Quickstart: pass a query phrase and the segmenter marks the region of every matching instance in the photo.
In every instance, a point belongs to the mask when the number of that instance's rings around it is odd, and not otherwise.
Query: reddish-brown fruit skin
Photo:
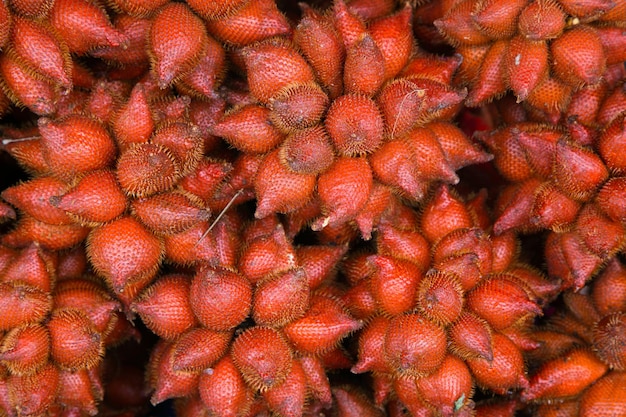
[[[170,340],[175,338],[187,330],[195,326],[197,322],[189,302],[189,292],[191,281],[188,276],[172,275],[160,278],[156,283],[145,290],[141,295],[131,306],[131,310],[138,312],[146,326],[156,334],[163,338]]]
[[[38,121],[39,130],[43,138],[42,145],[43,156],[48,163],[53,174],[62,180],[71,181],[75,176],[92,170],[105,168],[113,162],[116,154],[115,144],[105,127],[95,120],[85,116],[76,115],[57,120],[53,120],[41,117]]]
[[[436,191],[432,199],[425,207],[421,222],[422,233],[432,244],[453,230],[472,226],[472,222],[470,214],[464,206],[447,186],[440,186]]]
[[[53,177],[38,177],[4,190],[0,195],[4,200],[32,216],[36,219],[46,223],[58,225],[71,223],[71,221],[63,211],[53,206],[50,202],[50,198],[61,194],[67,189],[67,184]]]
[[[219,332],[200,327],[197,327],[186,332],[179,337],[174,343],[172,360],[174,361],[173,367],[175,371],[199,371],[204,370],[215,364],[224,354],[230,345],[232,338],[232,331],[223,332]]]
[[[596,31],[587,25],[580,25],[567,31],[551,44],[551,50],[554,61],[554,70],[557,76],[566,82],[573,85],[578,85],[583,83],[592,85],[598,82],[606,68],[606,57],[599,37]]]
[[[484,359],[488,361],[493,361],[492,333],[492,329],[487,322],[471,312],[463,312],[459,317],[457,321],[448,328],[448,335],[450,342],[450,351],[464,359],[475,358]]]
[[[626,373],[622,372],[612,372],[594,384],[584,393],[580,402],[580,415],[602,415],[608,413],[612,413],[618,415],[626,413],[626,403],[625,399],[626,389]]]
[[[173,364],[172,356],[174,352],[174,345],[161,339],[153,349],[148,367],[148,378],[150,386],[154,391],[150,401],[154,405],[171,398],[190,396],[197,389],[200,376],[199,372],[191,372],[175,371],[172,366]]]
[[[86,370],[82,370],[74,372],[63,370],[59,372],[59,390],[57,394],[57,400],[67,407],[75,407],[90,415],[96,415],[98,411],[97,403],[102,400],[102,392],[94,388],[90,373]]]
[[[18,222],[16,228],[2,236],[0,240],[4,244],[15,247],[25,247],[36,241],[43,248],[49,250],[59,250],[72,248],[84,240],[89,233],[89,229],[76,224],[64,225],[52,225],[41,222],[25,214]]]
[[[283,133],[288,133],[316,125],[320,120],[326,111],[328,104],[328,97],[322,88],[316,83],[296,83],[287,86],[282,89],[270,99],[270,119]]]
[[[452,415],[462,409],[469,409],[468,405],[473,392],[473,378],[464,362],[453,355],[448,354],[437,371],[430,375],[416,380],[417,387],[426,402],[442,412],[443,415]]]
[[[110,296],[108,292],[101,286],[99,282],[85,280],[83,276],[72,279],[67,279],[57,283],[53,296],[54,296],[55,309],[64,309],[68,308],[80,310],[90,319],[94,326],[95,330],[105,336],[109,335],[118,321],[118,317],[116,314],[121,308],[120,304]]]
[[[318,179],[318,193],[323,206],[324,217],[315,221],[312,226],[312,230],[320,230],[329,225],[333,226],[347,222],[354,218],[366,203],[373,185],[373,180],[371,168],[365,158],[357,158],[341,157],[324,173]]]
[[[295,29],[294,40],[297,43],[323,85],[327,87],[330,93],[330,99],[337,97],[343,89],[341,70],[342,64],[344,59],[345,51],[336,31],[319,13],[305,5],[301,6],[303,10],[303,16]]]
[[[97,5],[83,0],[55,0],[54,4],[50,12],[50,21],[52,25],[68,45],[70,52],[81,55],[86,53],[93,48],[104,46],[116,46],[124,44],[127,40],[126,37],[112,27],[104,10]]]
[[[189,297],[191,308],[199,321],[205,326],[214,330],[228,330],[235,327],[247,317],[251,307],[252,299],[252,288],[250,282],[243,276],[230,271],[213,269],[206,267],[197,272],[192,282]]]
[[[25,324],[36,323],[42,320],[48,313],[52,306],[52,298],[50,294],[32,286],[16,282],[12,283],[0,283],[0,296],[3,301],[0,311],[1,313],[0,330],[8,330]]]
[[[155,125],[149,104],[146,90],[142,83],[137,83],[133,88],[127,102],[121,106],[113,123],[113,129],[118,146],[124,151],[133,143],[146,143],[149,139],[153,132]]]
[[[10,404],[8,409],[16,411],[16,414],[23,415],[42,415],[53,404],[59,385],[59,370],[54,364],[50,363],[34,374],[20,376],[18,375],[12,375],[7,378],[6,382]]]
[[[593,345],[599,357],[613,369],[624,371],[626,368],[626,333],[626,316],[622,313],[614,313],[604,317],[598,321],[594,328]]]
[[[0,72],[3,82],[0,84],[5,95],[15,104],[28,107],[31,111],[40,116],[53,114],[57,109],[58,94],[51,83],[36,77],[29,72],[25,67],[21,65],[7,54],[3,54],[0,58]]]
[[[354,373],[359,373],[372,371],[377,372],[383,372],[387,373],[391,371],[383,354],[384,350],[385,336],[389,327],[390,320],[382,316],[377,316],[370,321],[365,329],[359,334],[359,351],[358,360],[350,370]]]
[[[522,392],[522,401],[528,401],[546,398],[562,398],[579,395],[585,388],[604,375],[607,370],[607,366],[603,363],[591,352],[585,349],[575,349],[565,355],[555,359],[544,364],[536,374],[531,378],[529,387]]]
[[[144,197],[148,196],[171,189],[180,178],[182,168],[169,149],[163,146],[151,144],[139,144],[127,150],[121,154],[117,161],[117,178],[124,191],[131,196],[136,197]]]
[[[178,3],[171,3],[161,8],[154,18],[152,24],[148,38],[148,47],[150,52],[152,64],[152,70],[156,75],[159,87],[163,89],[187,73],[196,65],[202,54],[206,52],[205,47],[208,41],[208,37],[203,21],[190,10],[186,4]]]
[[[234,362],[246,382],[254,389],[263,392],[279,386],[286,380],[293,366],[292,350],[280,332],[271,328],[261,327],[253,327],[240,334],[233,343],[231,355]]]
[[[292,416],[302,415],[305,406],[307,393],[307,382],[305,373],[299,361],[295,360],[289,373],[285,381],[281,384],[263,393],[263,397],[267,401],[269,408],[275,412],[285,416]]]
[[[443,329],[420,314],[413,313],[397,317],[391,321],[385,337],[384,348],[384,355],[388,365],[394,374],[400,376],[418,377],[430,374],[438,368],[444,359],[446,351],[446,335]]]
[[[225,114],[223,118],[210,129],[214,135],[224,138],[228,143],[245,153],[266,153],[274,148],[283,141],[284,137],[278,129],[274,125],[269,122],[270,110],[264,107],[253,104],[236,109]]]
[[[467,359],[467,363],[475,378],[477,385],[486,387],[497,393],[505,393],[508,389],[528,386],[528,382],[525,375],[525,366],[523,357],[518,348],[505,336],[495,332],[492,337],[493,343],[493,360],[489,361],[485,359]]]
[[[127,205],[127,200],[116,179],[114,172],[107,170],[99,170],[90,172],[81,178],[69,189],[50,198],[50,204],[63,211],[78,222],[93,225],[109,222],[120,216],[125,212]]]
[[[328,111],[325,121],[325,125],[335,147],[341,156],[357,156],[373,152],[379,147],[383,140],[384,126],[382,115],[374,101],[362,95],[356,94],[346,94],[334,100]]]
[[[256,1],[249,1],[235,12],[220,19],[215,19],[211,18],[206,27],[218,38],[223,40],[228,44],[232,44],[238,46],[248,45],[254,42],[265,40],[274,36],[287,35],[292,31],[286,18],[278,9],[274,1],[270,0],[260,0]]]
[[[332,389],[333,396],[337,409],[342,417],[381,417],[385,414],[380,409],[374,406],[364,393],[355,389],[345,386],[347,387],[336,387]]]
[[[387,314],[394,316],[410,310],[415,306],[417,300],[416,295],[419,283],[423,278],[421,271],[415,264],[388,256],[374,255],[367,260],[374,264],[376,269],[370,279],[370,291],[380,309]]]
[[[147,230],[136,220],[127,216],[91,230],[87,242],[87,254],[95,270],[106,278],[109,285],[118,293],[124,291],[125,287],[133,282],[152,277],[157,271],[163,256],[163,242]]]
[[[266,156],[259,168],[254,182],[254,186],[257,196],[257,208],[254,216],[259,219],[264,218],[273,213],[280,212],[291,212],[301,207],[308,202],[312,195],[315,187],[316,177],[314,174],[309,174],[293,172],[280,161],[280,150],[275,150]]]
[[[5,334],[0,345],[0,360],[12,374],[29,374],[37,370],[48,362],[50,350],[50,337],[47,328],[40,324],[34,324],[15,328]]]
[[[69,90],[72,88],[71,73],[72,63],[66,46],[64,42],[59,40],[55,35],[49,26],[29,20],[21,18],[16,18],[13,23],[12,47],[15,54],[28,65],[31,69],[51,79],[64,88]]]
[[[179,192],[169,192],[145,198],[133,200],[130,205],[134,215],[138,217],[146,226],[156,234],[172,234],[179,233],[201,222],[210,220],[210,211],[205,208],[201,200],[190,194]]]
[[[244,57],[248,73],[248,82],[251,94],[263,103],[269,103],[270,99],[281,89],[293,83],[308,83],[314,81],[314,74],[305,59],[287,42],[279,38],[274,38],[244,49]]]
[[[202,373],[198,385],[201,401],[209,411],[218,415],[231,416],[244,415],[252,404],[253,398],[253,394],[246,384],[235,364],[230,354],[224,356],[213,368],[209,368]]]
[[[311,297],[309,310],[303,317],[287,325],[283,330],[285,334],[293,346],[300,351],[316,354],[327,352],[336,346],[342,338],[362,327],[363,323],[352,318],[344,309],[340,302],[331,296],[316,294]]]
[[[264,280],[258,283],[255,289],[252,307],[252,317],[256,323],[263,326],[280,327],[304,315],[309,304],[310,292],[306,273],[304,269],[299,268],[287,272],[281,275]]]
[[[85,368],[91,368],[98,364],[104,354],[104,341],[101,334],[96,330],[92,322],[81,310],[69,309],[55,310],[52,314],[51,318],[47,326],[50,333],[51,348],[51,357],[62,369],[75,370]]]

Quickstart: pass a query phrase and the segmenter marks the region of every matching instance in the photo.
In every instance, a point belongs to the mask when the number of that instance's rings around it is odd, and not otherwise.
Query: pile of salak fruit
[[[0,165],[0,417],[66,416],[140,417],[166,413],[177,417],[248,416],[393,416],[626,416],[626,0],[313,0],[306,2],[262,0],[5,0],[0,2]]]

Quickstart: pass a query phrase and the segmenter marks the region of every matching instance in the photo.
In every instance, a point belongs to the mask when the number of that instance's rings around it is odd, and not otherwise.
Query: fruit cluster
[[[626,234],[626,2],[558,0],[437,0],[410,2],[394,0],[320,0],[298,3],[268,0],[8,0],[0,3],[0,157],[9,162],[0,198],[0,416],[143,416],[158,404],[172,404],[176,416],[401,416],[626,415],[626,270],[623,258]]]

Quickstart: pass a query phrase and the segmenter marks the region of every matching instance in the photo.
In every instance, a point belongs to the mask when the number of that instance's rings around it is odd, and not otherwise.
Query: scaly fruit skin
[[[423,207],[420,217],[412,224],[402,227],[392,218],[384,218],[375,237],[376,251],[370,255],[360,254],[347,259],[343,268],[351,287],[343,298],[355,316],[368,323],[360,334],[358,360],[352,371],[356,373],[371,371],[376,381],[374,398],[381,405],[392,389],[405,406],[414,412],[422,408],[416,397],[423,401],[425,408],[445,415],[470,414],[473,407],[472,396],[476,384],[497,394],[529,386],[522,351],[534,347],[527,334],[533,317],[542,313],[537,300],[546,301],[555,296],[558,286],[542,277],[540,273],[515,259],[515,238],[510,234],[492,240],[475,222],[487,213],[483,205],[465,203],[443,184]]]
[[[600,270],[605,262],[621,251],[626,243],[626,214],[616,201],[622,201],[624,194],[624,168],[622,159],[615,150],[621,146],[624,129],[624,115],[615,110],[614,103],[624,101],[623,85],[607,79],[597,86],[584,87],[575,94],[569,107],[562,116],[562,123],[556,127],[548,125],[545,119],[538,123],[530,121],[538,117],[523,111],[519,112],[521,121],[488,133],[479,134],[479,138],[495,156],[494,164],[505,179],[511,182],[500,194],[496,209],[498,217],[494,226],[495,234],[511,230],[526,232],[551,229],[544,248],[549,275],[563,280],[563,289],[571,288],[580,289]],[[500,114],[514,111],[517,106],[506,102],[501,108],[511,107]]]
[[[312,223],[313,230],[342,226],[356,221],[362,235],[368,239],[377,219],[371,213],[375,188],[382,184],[414,203],[424,198],[431,183],[439,180],[451,183],[458,182],[454,170],[471,163],[487,161],[490,157],[473,146],[460,131],[456,132],[449,123],[465,93],[449,87],[452,75],[459,62],[455,59],[439,59],[417,54],[412,41],[410,8],[406,7],[397,12],[366,23],[341,1],[337,1],[326,16],[304,5],[303,17],[296,27],[293,39],[275,37],[252,44],[242,50],[250,92],[259,104],[236,107],[219,122],[214,132],[245,153],[266,153],[254,181],[254,189],[258,199],[256,218],[263,218],[276,212],[291,213],[303,208],[310,201],[318,200],[322,211]],[[431,63],[447,71],[437,74],[424,69]],[[306,141],[306,149],[298,146],[296,140]],[[255,133],[267,132],[259,142]],[[368,216],[373,219],[368,222],[358,220]],[[448,140],[449,135],[455,135],[455,141]]]
[[[438,9],[432,3],[417,9],[416,14],[431,21],[448,43],[454,45],[464,58],[457,81],[470,88],[466,103],[470,106],[479,106],[512,90],[517,99],[540,111],[557,118],[571,100],[572,93],[584,85],[596,85],[601,82],[607,66],[624,61],[623,49],[615,49],[626,42],[626,38],[619,28],[624,20],[624,6],[611,2],[593,2],[583,6],[567,0],[544,0],[532,2],[525,0],[512,0],[502,3],[491,1],[464,0],[442,4]]]
[[[530,385],[522,393],[522,400],[533,404],[548,403],[536,407],[536,415],[548,415],[560,406],[552,405],[566,400],[577,411],[573,414],[582,416],[608,412],[618,414],[626,413],[626,403],[621,395],[624,390],[623,382],[626,377],[626,351],[623,346],[626,335],[625,315],[626,309],[626,295],[625,291],[626,271],[622,262],[616,258],[612,258],[604,270],[593,282],[585,293],[565,293],[564,298],[566,309],[548,320],[536,338],[542,343],[538,351],[529,353],[531,360],[537,364],[530,378]]]

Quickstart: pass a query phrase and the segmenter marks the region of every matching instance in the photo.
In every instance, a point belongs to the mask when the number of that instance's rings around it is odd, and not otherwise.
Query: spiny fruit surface
[[[371,254],[355,254],[344,262],[344,270],[351,287],[343,298],[354,315],[368,323],[360,333],[358,358],[351,370],[356,373],[371,372],[376,381],[374,397],[380,405],[393,393],[410,410],[419,410],[425,403],[425,409],[437,410],[444,415],[452,415],[456,412],[470,413],[474,405],[471,399],[476,385],[498,394],[529,386],[522,352],[530,347],[527,333],[533,318],[543,312],[537,302],[544,302],[555,296],[558,286],[544,278],[539,272],[517,260],[515,238],[511,233],[492,239],[476,220],[486,214],[485,207],[479,202],[465,203],[443,184],[425,205],[420,216],[415,216],[412,223],[402,225],[390,218],[381,223],[375,236],[376,248]]]

